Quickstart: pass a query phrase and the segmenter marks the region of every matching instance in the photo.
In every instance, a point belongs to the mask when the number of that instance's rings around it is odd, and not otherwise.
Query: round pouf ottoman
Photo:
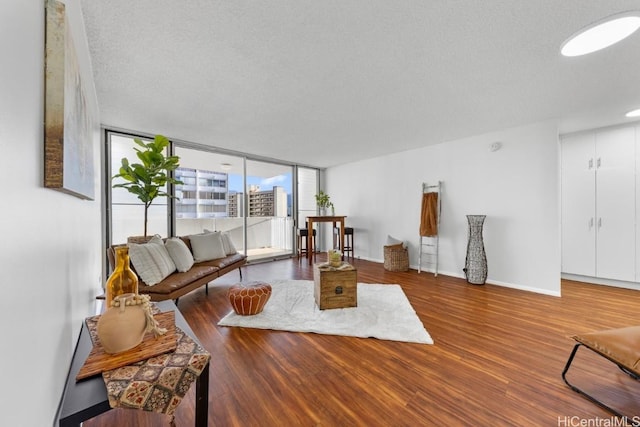
[[[262,312],[264,306],[269,299],[272,291],[271,285],[263,282],[251,282],[243,284],[242,283],[231,286],[228,292],[229,300],[236,314],[241,315],[254,315]]]

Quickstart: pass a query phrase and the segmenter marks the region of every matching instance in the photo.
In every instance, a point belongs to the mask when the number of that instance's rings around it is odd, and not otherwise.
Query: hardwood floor
[[[219,327],[216,323],[231,310],[225,294],[229,286],[238,281],[237,273],[231,273],[211,283],[208,297],[203,288],[180,299],[179,308],[204,346],[212,355],[210,374],[209,426],[411,426],[424,425],[533,426],[571,426],[580,421],[610,419],[611,415],[568,388],[561,379],[561,373],[574,343],[570,337],[577,333],[636,324],[640,311],[640,296],[637,291],[563,281],[561,298],[490,285],[472,286],[461,279],[416,272],[394,273],[385,271],[381,264],[356,260],[359,283],[399,283],[436,344],[426,345],[324,335]],[[610,363],[582,348],[575,360],[569,378],[619,407],[640,416],[639,386]],[[243,270],[244,280],[312,279],[312,268],[294,259],[247,266]],[[168,416],[131,410],[113,410],[85,423],[86,427],[168,425]],[[194,426],[194,392],[192,388],[176,412],[176,426]]]

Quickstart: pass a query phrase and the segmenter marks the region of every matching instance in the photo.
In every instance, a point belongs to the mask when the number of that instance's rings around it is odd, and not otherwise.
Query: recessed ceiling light
[[[640,109],[635,109],[637,110],[630,111],[624,116],[628,117],[640,117]]]
[[[567,56],[578,56],[601,50],[618,42],[629,36],[637,30],[640,26],[640,12],[634,11],[617,14],[595,23],[581,30],[564,42],[561,48],[562,55]]]

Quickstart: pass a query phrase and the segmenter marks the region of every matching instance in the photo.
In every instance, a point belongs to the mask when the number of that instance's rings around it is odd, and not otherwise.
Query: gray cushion
[[[193,255],[195,262],[200,262],[220,258],[224,258],[226,255],[222,241],[221,233],[217,232],[207,233],[189,236],[190,238],[191,244],[193,251]]]

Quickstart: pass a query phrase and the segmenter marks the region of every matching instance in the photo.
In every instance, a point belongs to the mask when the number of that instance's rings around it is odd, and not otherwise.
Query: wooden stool
[[[308,249],[307,247],[308,229],[306,228],[298,230],[297,242],[298,254],[298,259],[303,256],[307,257]],[[316,245],[316,231],[317,230],[313,229],[312,238],[313,253],[315,257],[315,251]]]
[[[343,255],[349,257],[354,258],[354,227],[345,227],[344,232],[344,240]],[[339,249],[340,245],[340,230],[338,227],[334,227],[334,247]]]

